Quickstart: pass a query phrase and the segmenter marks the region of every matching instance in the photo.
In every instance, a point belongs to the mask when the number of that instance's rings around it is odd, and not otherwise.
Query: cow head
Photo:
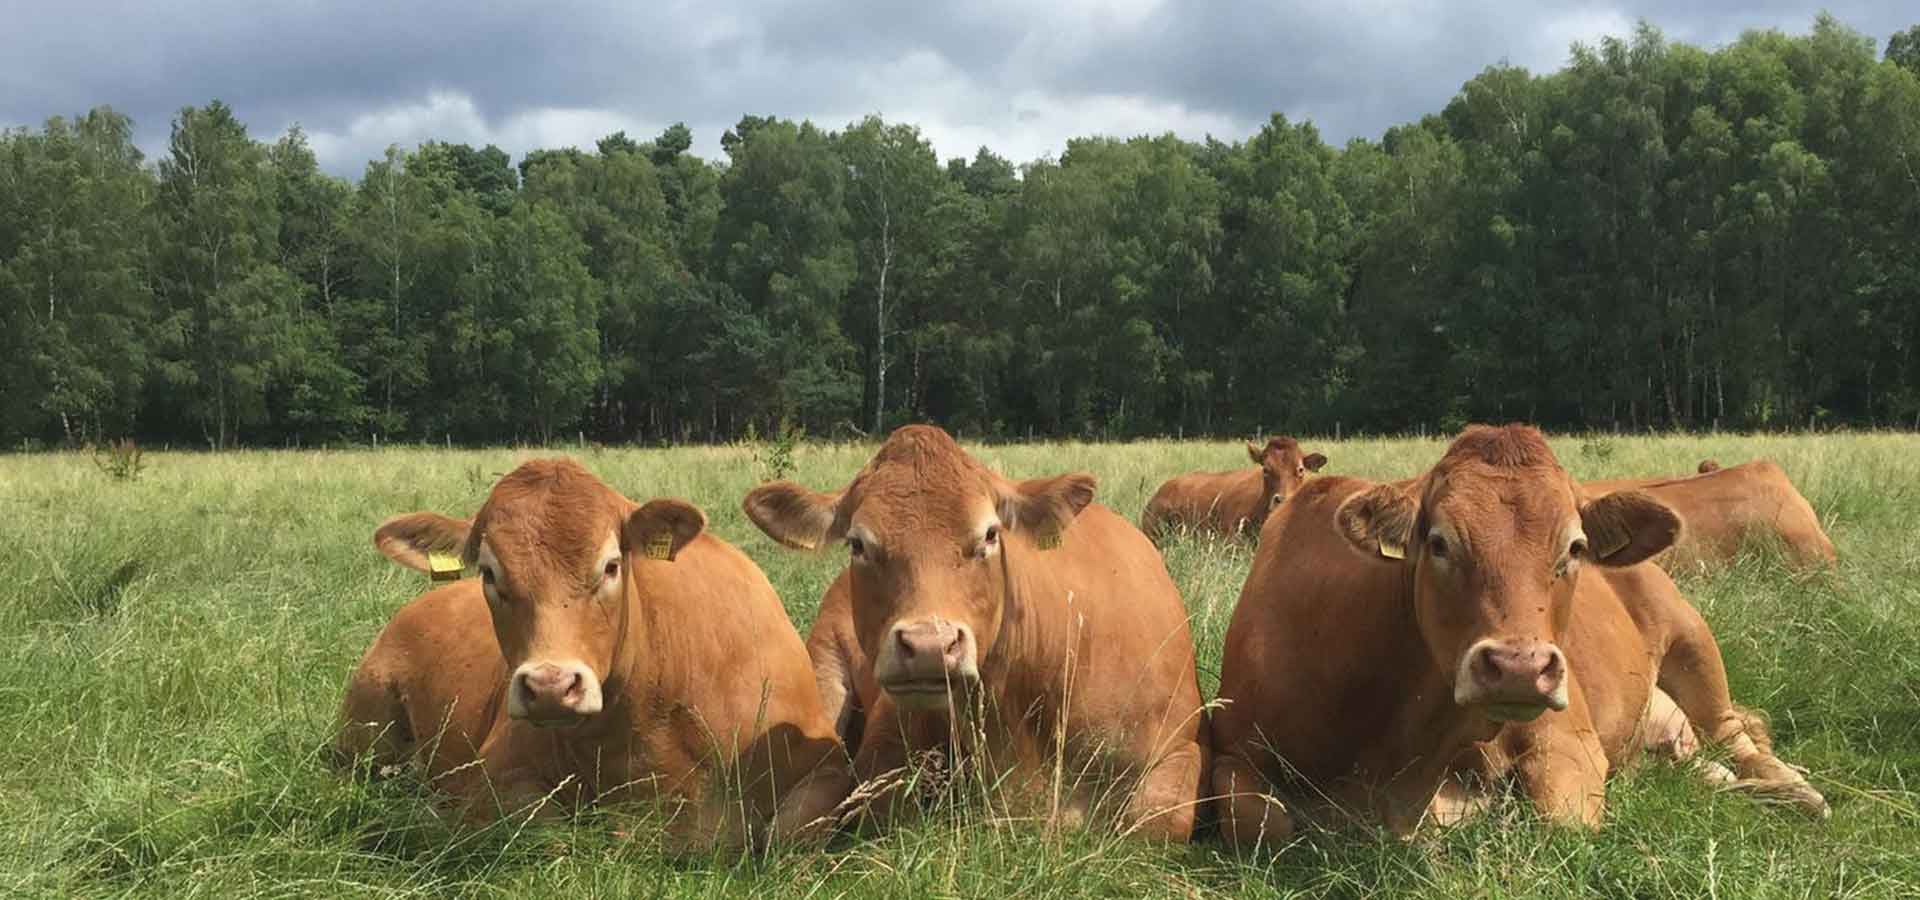
[[[1454,702],[1500,720],[1526,720],[1567,706],[1567,661],[1559,646],[1569,624],[1576,582],[1585,566],[1621,567],[1639,564],[1673,544],[1680,522],[1668,508],[1640,491],[1618,491],[1581,504],[1575,485],[1536,430],[1524,426],[1474,427],[1461,434],[1430,474],[1409,486],[1382,485],[1349,498],[1337,513],[1342,532],[1363,551],[1408,568],[1417,625],[1437,664],[1452,674]]]
[[[1253,462],[1261,467],[1263,480],[1262,503],[1252,524],[1256,528],[1272,510],[1296,492],[1310,474],[1319,470],[1329,461],[1324,454],[1317,452],[1303,455],[1297,442],[1292,437],[1274,436],[1263,446],[1250,442],[1246,445],[1249,456]]]
[[[603,688],[626,642],[632,566],[668,563],[705,528],[705,515],[683,500],[661,499],[637,506],[570,460],[535,460],[519,466],[496,484],[472,522],[429,513],[413,513],[389,519],[376,530],[375,543],[398,563],[427,572],[429,552],[458,552],[468,568],[477,569],[494,629],[509,669],[508,715],[542,725],[577,724],[603,711]]]
[[[813,549],[844,540],[857,636],[881,687],[904,708],[945,709],[957,691],[963,695],[979,682],[982,667],[992,659],[1007,599],[1006,553],[1028,553],[1054,546],[1094,495],[1094,478],[1083,473],[1011,483],[972,459],[942,429],[909,425],[893,433],[855,480],[838,493],[822,494],[789,482],[768,483],[748,493],[743,505],[748,516],[773,539],[792,548]]]

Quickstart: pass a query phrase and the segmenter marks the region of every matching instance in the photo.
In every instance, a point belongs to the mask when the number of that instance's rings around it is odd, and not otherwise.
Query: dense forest
[[[1469,80],[1438,114],[1335,148],[1310,124],[1276,116],[1242,144],[1157,137],[1075,139],[1058,157],[1017,166],[987,150],[942,164],[914,126],[870,117],[839,130],[749,114],[721,138],[725,161],[697,159],[681,125],[645,141],[617,132],[590,148],[537,150],[515,163],[499,148],[440,143],[391,149],[354,183],[323,174],[299,129],[263,144],[219,101],[179,111],[164,155],[150,164],[134,146],[130,121],[107,107],[0,135],[0,439],[7,447],[72,445],[122,436],[195,447],[365,441],[723,440],[790,421],[818,434],[870,433],[907,420],[935,421],[973,437],[1449,430],[1468,420],[1526,420],[1565,429],[1740,428],[1920,424],[1920,26],[1877,43],[1824,15],[1804,37],[1759,30],[1712,51],[1667,41],[1655,28],[1573,49],[1568,66],[1548,76],[1498,65]]]

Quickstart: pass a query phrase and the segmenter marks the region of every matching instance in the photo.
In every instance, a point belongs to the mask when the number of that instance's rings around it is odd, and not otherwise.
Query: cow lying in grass
[[[1325,466],[1328,457],[1318,452],[1305,455],[1292,437],[1274,436],[1264,445],[1249,443],[1246,451],[1257,468],[1215,472],[1196,472],[1175,477],[1162,485],[1148,502],[1141,516],[1141,530],[1158,540],[1167,531],[1180,528],[1221,537],[1257,537],[1271,510],[1300,488],[1310,474]]]
[[[1582,483],[1582,496],[1590,498],[1621,490],[1639,490],[1650,495],[1673,511],[1681,523],[1680,535],[1672,548],[1655,560],[1669,571],[1721,566],[1736,558],[1751,535],[1771,536],[1779,540],[1791,564],[1801,569],[1835,565],[1838,554],[1811,506],[1779,465],[1769,460],[1757,460],[1723,469],[1713,459],[1701,462],[1696,475],[1670,478],[1622,479]]]
[[[1513,779],[1543,815],[1595,827],[1604,815],[1605,779],[1639,754],[1649,726],[1672,729],[1653,689],[1664,691],[1703,738],[1728,748],[1739,787],[1824,817],[1827,803],[1800,773],[1777,758],[1756,718],[1732,704],[1719,648],[1704,621],[1658,567],[1639,564],[1669,547],[1680,525],[1672,512],[1646,494],[1630,490],[1586,497],[1531,427],[1473,428],[1464,433],[1433,469],[1409,487],[1343,478],[1317,479],[1276,511],[1263,538],[1225,639],[1212,778],[1226,840],[1242,848],[1287,835],[1298,818],[1373,821],[1405,834],[1428,816],[1451,819],[1497,782]]]
[[[1198,686],[1185,609],[1157,551],[1132,524],[1092,501],[1095,480],[1084,473],[1012,482],[980,465],[938,428],[911,426],[897,430],[844,490],[825,495],[785,481],[764,485],[746,496],[743,508],[760,528],[783,545],[811,549],[845,542],[849,563],[828,591],[808,643],[824,699],[851,747],[872,823],[882,825],[914,810],[904,783],[892,780],[929,752],[944,757],[949,771],[968,772],[997,813],[1047,818],[1062,824],[1100,824],[1172,841],[1189,839],[1205,768]]]
[[[472,523],[426,512],[399,516],[380,525],[374,540],[395,561],[426,572],[431,554],[454,552],[480,574],[430,591],[402,607],[364,655],[347,688],[337,746],[340,757],[388,767],[415,759],[433,782],[461,799],[468,816],[482,820],[538,802],[544,810],[566,810],[587,802],[630,801],[654,804],[669,818],[668,843],[687,848],[821,837],[832,829],[831,813],[851,788],[845,757],[821,704],[803,645],[761,569],[736,549],[704,531],[705,515],[679,499],[632,503],[571,461],[545,459],[520,466],[497,483]]]

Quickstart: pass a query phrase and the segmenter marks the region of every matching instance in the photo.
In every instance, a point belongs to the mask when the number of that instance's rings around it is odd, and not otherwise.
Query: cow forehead
[[[916,424],[895,431],[849,487],[843,511],[853,523],[894,541],[941,534],[958,536],[971,533],[981,521],[993,515],[996,504],[993,473],[960,448],[944,430]]]
[[[1290,471],[1300,463],[1302,458],[1297,446],[1292,445],[1281,447],[1271,446],[1264,452],[1263,463],[1266,467]]]
[[[928,479],[915,472],[886,467],[865,474],[849,493],[850,521],[894,543],[923,538],[964,536],[973,534],[982,522],[995,518],[994,499],[985,481],[971,474],[947,480]]]
[[[1561,471],[1542,468],[1510,469],[1473,464],[1457,467],[1429,483],[1426,503],[1429,523],[1436,519],[1467,535],[1470,543],[1482,546],[1514,542],[1525,544],[1553,542],[1564,524],[1577,513],[1570,479]]]
[[[611,538],[616,541],[623,519],[624,498],[582,468],[565,461],[538,461],[521,466],[497,484],[475,519],[473,539],[484,543],[502,564],[511,567],[548,564],[572,568],[595,565]]]

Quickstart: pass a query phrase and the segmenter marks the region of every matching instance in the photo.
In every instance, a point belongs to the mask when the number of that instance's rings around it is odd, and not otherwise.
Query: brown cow
[[[1222,708],[1213,719],[1217,759],[1212,778],[1226,839],[1242,847],[1289,833],[1296,814],[1311,819],[1349,815],[1408,833],[1429,813],[1441,821],[1469,805],[1469,786],[1515,777],[1539,809],[1555,819],[1598,826],[1604,810],[1604,779],[1638,754],[1656,684],[1708,740],[1728,746],[1742,787],[1824,816],[1827,804],[1800,774],[1774,756],[1756,718],[1731,704],[1721,656],[1709,628],[1658,567],[1637,564],[1666,548],[1680,526],[1672,513],[1645,494],[1627,490],[1585,500],[1535,429],[1511,426],[1469,428],[1412,490],[1345,478],[1317,479],[1279,509],[1268,523],[1227,635],[1221,671]]]
[[[766,484],[746,495],[743,508],[760,529],[785,546],[810,549],[845,540],[850,563],[829,589],[808,643],[824,698],[854,753],[854,773],[864,781],[877,780],[934,750],[992,787],[992,804],[1068,825],[1117,820],[1123,827],[1173,841],[1189,838],[1205,767],[1198,686],[1185,609],[1157,551],[1132,524],[1092,501],[1095,479],[1083,473],[1013,482],[982,466],[937,427],[909,426],[894,432],[849,485],[836,494],[820,494],[786,481]],[[879,825],[911,813],[906,790],[881,779],[866,813]]]
[[[1590,499],[1618,490],[1639,490],[1649,494],[1676,513],[1683,526],[1673,547],[1655,560],[1670,571],[1719,566],[1735,560],[1750,534],[1770,534],[1779,537],[1793,565],[1802,569],[1835,565],[1838,554],[1811,506],[1778,464],[1764,458],[1725,469],[1712,460],[1700,462],[1697,475],[1671,478],[1599,480],[1581,484],[1582,495]]]
[[[1274,436],[1263,446],[1249,442],[1246,446],[1249,457],[1259,468],[1217,472],[1198,472],[1178,476],[1164,483],[1151,498],[1141,515],[1141,529],[1156,539],[1173,527],[1183,527],[1216,535],[1256,537],[1271,510],[1300,488],[1310,473],[1324,467],[1328,457],[1318,452],[1303,455],[1297,442],[1292,437]]]
[[[674,816],[667,841],[679,848],[819,837],[832,829],[827,817],[852,788],[846,760],[819,699],[803,645],[761,569],[736,549],[705,531],[705,514],[681,500],[629,501],[570,460],[525,462],[498,482],[472,523],[424,512],[398,516],[380,525],[374,541],[401,564],[427,572],[430,553],[457,551],[481,575],[429,591],[403,607],[365,653],[347,688],[337,749],[342,757],[391,767],[413,758],[480,821],[546,797],[545,812],[589,801],[653,802]]]

